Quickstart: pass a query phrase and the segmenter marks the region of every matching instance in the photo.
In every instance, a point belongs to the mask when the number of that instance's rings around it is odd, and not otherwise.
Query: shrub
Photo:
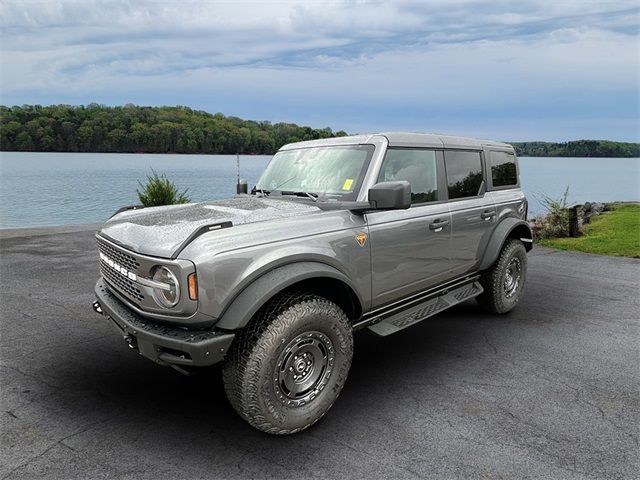
[[[539,202],[544,206],[548,213],[543,217],[535,219],[536,231],[536,235],[540,238],[565,237],[569,235],[569,217],[568,202],[569,186],[567,186],[562,196],[558,200],[543,194],[542,198],[538,198]]]
[[[190,200],[186,195],[188,188],[181,192],[179,192],[175,184],[168,179],[164,173],[160,175],[152,169],[152,174],[147,176],[147,182],[143,185],[139,180],[140,189],[136,189],[140,202],[146,207],[180,204],[188,203]]]

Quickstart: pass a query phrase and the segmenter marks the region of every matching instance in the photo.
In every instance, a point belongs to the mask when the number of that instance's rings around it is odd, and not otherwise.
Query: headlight
[[[159,266],[154,268],[152,279],[153,281],[162,283],[168,286],[169,288],[153,288],[155,299],[159,304],[165,307],[170,308],[176,305],[180,298],[180,288],[178,280],[174,274],[165,266]]]

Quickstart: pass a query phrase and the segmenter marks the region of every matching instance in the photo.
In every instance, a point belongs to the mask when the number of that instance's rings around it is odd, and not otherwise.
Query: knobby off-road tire
[[[253,427],[271,434],[292,434],[307,428],[319,420],[330,408],[338,396],[346,380],[351,364],[353,353],[352,328],[346,315],[337,305],[320,296],[297,293],[289,293],[280,295],[263,308],[235,340],[223,367],[223,380],[228,399],[236,411]]]
[[[509,239],[504,245],[494,266],[481,277],[480,282],[485,290],[477,299],[478,303],[491,312],[501,314],[507,313],[516,306],[523,292],[527,269],[527,259],[526,250],[521,240]]]

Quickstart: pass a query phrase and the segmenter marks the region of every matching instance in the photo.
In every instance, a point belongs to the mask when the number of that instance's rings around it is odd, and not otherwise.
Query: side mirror
[[[376,184],[368,190],[368,201],[319,201],[314,205],[323,210],[349,210],[354,213],[361,214],[368,211],[379,210],[408,209],[411,205],[411,187],[409,181],[390,181],[388,182],[381,182]]]
[[[377,183],[368,190],[368,198],[371,208],[376,210],[408,209],[411,205],[411,189],[410,182],[406,181],[390,181]]]

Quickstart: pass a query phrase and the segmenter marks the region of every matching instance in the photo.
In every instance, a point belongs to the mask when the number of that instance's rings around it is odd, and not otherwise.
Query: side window
[[[471,197],[479,195],[483,178],[481,157],[479,152],[463,151],[445,151],[445,162],[449,199],[454,199],[467,197]]]
[[[411,196],[413,204],[436,201],[438,197],[437,187],[436,158],[436,152],[432,150],[402,149],[388,149],[379,175],[378,182],[387,181],[408,180],[411,184]]]
[[[490,151],[490,157],[491,169],[493,186],[497,187],[517,185],[518,182],[515,155],[512,153],[497,151]]]

